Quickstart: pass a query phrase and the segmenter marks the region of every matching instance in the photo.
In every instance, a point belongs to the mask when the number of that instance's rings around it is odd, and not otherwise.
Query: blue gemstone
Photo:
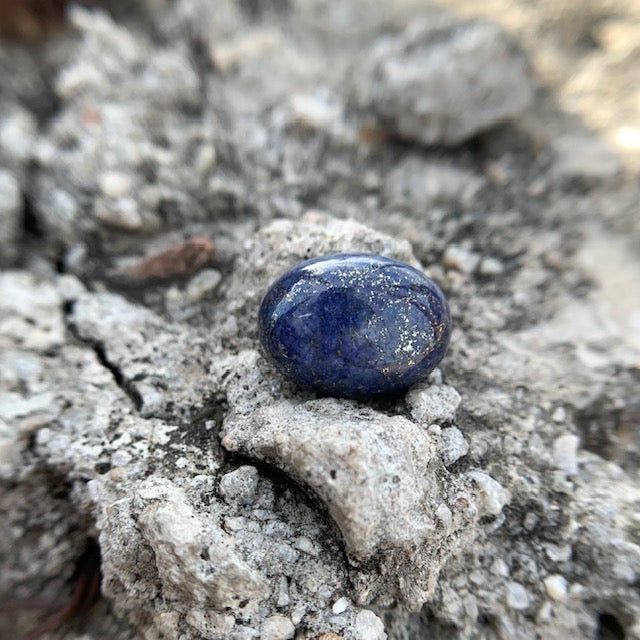
[[[421,272],[404,263],[377,255],[363,254],[339,254],[313,259],[299,264],[279,278],[271,287],[262,302],[259,313],[259,336],[265,352],[283,374],[296,383],[324,394],[357,398],[404,389],[427,376],[443,358],[450,339],[451,321],[447,302],[441,289]]]

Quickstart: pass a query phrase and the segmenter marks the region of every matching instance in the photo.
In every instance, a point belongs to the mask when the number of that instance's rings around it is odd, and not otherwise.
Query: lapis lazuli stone
[[[436,284],[421,272],[402,262],[372,254],[340,254],[313,259],[299,264],[283,275],[272,285],[262,302],[259,314],[259,336],[265,351],[282,373],[294,382],[323,394],[357,398],[404,389],[428,375],[443,358],[449,342],[451,330],[450,314],[444,294]]]

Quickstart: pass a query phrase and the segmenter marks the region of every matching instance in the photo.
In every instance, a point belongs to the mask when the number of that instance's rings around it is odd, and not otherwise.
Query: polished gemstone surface
[[[372,254],[338,254],[314,259],[299,264],[279,278],[268,291],[261,305],[259,315],[259,336],[265,351],[283,374],[295,382],[324,394],[357,398],[403,389],[428,375],[443,358],[450,339],[451,323],[447,302],[440,288],[424,274],[405,263]]]

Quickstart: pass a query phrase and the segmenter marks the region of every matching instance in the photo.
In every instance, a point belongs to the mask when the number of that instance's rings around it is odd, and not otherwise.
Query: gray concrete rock
[[[454,145],[509,119],[516,118],[532,103],[533,86],[525,58],[496,24],[477,22],[461,23],[445,15],[422,21],[415,21],[399,34],[381,37],[364,56],[354,75],[354,93],[357,103],[376,117],[383,126],[387,126],[397,135],[427,145],[439,144]]]
[[[425,205],[434,206],[458,202],[468,206],[474,202],[485,183],[482,177],[465,170],[439,162],[425,162],[421,157],[409,157],[387,175],[384,186],[384,192],[389,201],[396,206],[408,202],[415,206],[424,207]]]

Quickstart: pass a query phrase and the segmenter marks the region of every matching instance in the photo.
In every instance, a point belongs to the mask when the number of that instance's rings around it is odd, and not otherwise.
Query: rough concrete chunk
[[[449,466],[468,453],[469,446],[462,433],[457,427],[449,427],[441,431],[440,438],[440,444],[441,454],[445,466]]]
[[[459,23],[445,15],[424,22],[415,21],[402,32],[394,36],[383,36],[364,57],[354,79],[355,93],[360,104],[401,136],[428,145],[443,143],[451,145],[457,144],[488,128],[521,114],[530,105],[533,94],[532,83],[525,58],[496,24],[481,22]]]
[[[435,486],[433,474],[437,463],[434,446],[426,432],[404,418],[383,416],[356,404],[347,405],[331,398],[300,404],[293,412],[288,404],[276,404],[256,412],[248,421],[226,426],[222,443],[229,451],[237,451],[277,465],[320,497],[343,534],[348,551],[354,559],[364,560],[385,549],[409,549],[421,545],[433,529],[432,517],[427,508]]]
[[[164,481],[158,481],[152,490],[166,492],[167,498],[144,508],[138,520],[143,535],[154,551],[157,569],[168,597],[185,597],[184,589],[188,590],[187,596],[196,604],[203,605],[208,604],[218,610],[236,606],[244,600],[257,601],[265,598],[270,592],[266,581],[247,565],[233,550],[233,539],[221,530],[213,520],[202,522],[188,503],[186,496]],[[147,493],[153,480],[149,478],[141,492]]]

